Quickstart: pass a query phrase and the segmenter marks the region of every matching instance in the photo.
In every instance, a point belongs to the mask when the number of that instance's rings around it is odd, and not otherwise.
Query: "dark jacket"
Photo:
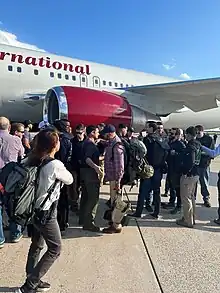
[[[174,140],[176,141],[171,141],[169,145],[170,145],[170,148],[167,159],[168,167],[169,174],[170,173],[179,173],[181,165],[181,158],[182,154],[184,151],[186,147],[182,140]]]
[[[197,153],[200,152],[201,154],[201,145],[199,141],[194,139],[193,139],[188,142],[188,143],[182,154],[181,163],[181,173],[184,175],[190,176],[194,176],[198,175],[198,171],[199,163],[196,162],[197,158]]]
[[[211,136],[210,136],[206,134],[204,134],[203,137],[199,138],[196,139],[202,144],[200,145],[207,147],[211,149],[214,149],[215,148],[215,144],[214,141]],[[207,155],[206,154],[202,154],[200,163],[199,167],[201,168],[205,168],[209,166],[211,162],[211,158]]]
[[[60,134],[60,150],[56,153],[55,158],[60,160],[60,161],[64,163],[65,166],[69,168],[69,164],[71,157],[72,152],[71,135],[68,133],[64,132]]]
[[[83,141],[79,141],[76,135],[71,141],[72,145],[71,165],[72,170],[75,171],[79,172],[80,168],[80,163],[82,155],[82,147],[85,140],[85,137]]]
[[[155,133],[151,134],[149,134],[145,137],[143,141],[147,149],[147,154],[146,156],[147,160],[151,166],[152,165],[155,168],[164,168],[165,164],[166,164],[166,160],[168,152],[168,151],[170,148],[168,144],[166,139],[163,138]],[[160,156],[159,152],[164,156],[163,160],[161,157],[158,161],[158,159]],[[164,152],[164,155],[161,153]]]

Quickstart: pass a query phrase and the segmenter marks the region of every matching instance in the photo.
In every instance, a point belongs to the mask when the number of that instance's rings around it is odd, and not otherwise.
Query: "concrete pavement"
[[[70,228],[63,240],[63,253],[44,279],[52,284],[51,292],[59,293],[64,292],[72,293],[76,292],[83,293],[91,292],[102,293],[118,292],[123,293],[170,293],[174,292],[185,293],[191,292],[198,293],[216,293],[220,291],[219,277],[220,249],[220,226],[216,226],[212,221],[216,217],[217,197],[217,191],[215,186],[217,177],[217,172],[220,168],[220,160],[215,160],[212,165],[211,196],[212,208],[203,208],[201,197],[198,195],[197,206],[197,224],[193,230],[176,226],[174,217],[169,215],[168,211],[162,211],[162,218],[158,220],[142,219],[137,221],[163,291],[160,289],[135,220],[131,220],[128,227],[124,228],[123,233],[115,235],[106,235],[89,233],[81,230],[77,225],[77,219],[72,216]],[[29,238],[23,238],[19,244],[6,244],[4,249],[0,250],[1,261],[0,274],[0,292],[13,292],[14,288],[22,284],[25,277],[24,272],[26,257],[30,242]],[[109,186],[103,186],[98,217],[98,223],[102,226],[106,225],[102,218],[105,202],[108,197]],[[135,187],[129,194],[130,200],[135,201],[137,196],[137,191]]]

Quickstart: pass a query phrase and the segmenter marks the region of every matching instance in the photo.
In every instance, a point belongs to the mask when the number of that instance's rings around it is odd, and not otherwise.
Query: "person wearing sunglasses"
[[[11,135],[14,135],[20,138],[21,139],[23,138],[24,132],[25,128],[24,130],[24,125],[21,123],[13,123],[11,126],[11,132],[10,130]]]

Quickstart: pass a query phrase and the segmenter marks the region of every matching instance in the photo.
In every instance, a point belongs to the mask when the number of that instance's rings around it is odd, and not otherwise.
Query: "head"
[[[23,124],[24,124],[25,129],[32,130],[33,126],[33,122],[32,124],[31,120],[25,120]]]
[[[164,131],[164,127],[162,123],[163,122],[157,122],[157,132],[159,135],[163,135]]]
[[[118,133],[123,137],[125,137],[127,134],[127,130],[128,130],[127,126],[123,124],[119,124],[118,129]]]
[[[190,126],[190,127],[186,129],[185,136],[187,141],[189,141],[196,138],[196,128],[192,126]]]
[[[103,130],[105,126],[105,124],[104,123],[100,123],[98,126],[99,132],[103,131]]]
[[[134,133],[134,128],[130,127],[128,127],[127,136],[129,138],[133,137]]]
[[[158,128],[157,124],[154,122],[147,122],[146,129],[148,134],[151,134],[156,132]]]
[[[0,130],[5,130],[9,132],[10,132],[10,126],[11,128],[10,123],[10,122],[7,118],[2,116],[1,118],[0,116]]]
[[[75,130],[75,134],[79,141],[82,141],[84,139],[85,135],[85,126],[82,124],[80,124],[76,126]]]
[[[61,120],[56,120],[54,121],[54,125],[59,132],[63,132],[70,133],[71,129],[70,121],[67,119],[59,119]]]
[[[108,124],[110,125],[106,125],[102,132],[106,139],[110,140],[115,138],[116,134],[116,127],[115,129],[114,125]]]
[[[11,126],[11,134],[17,136],[22,139],[24,132],[24,125],[21,123],[13,123]]]
[[[176,140],[180,140],[183,139],[183,130],[179,128],[176,128],[175,134],[175,138]]]
[[[57,131],[50,129],[43,129],[36,135],[34,141],[33,150],[30,155],[29,158],[30,162],[34,163],[39,163],[43,161],[46,157],[54,157],[55,153],[59,151],[60,147],[60,144],[59,135]]]
[[[93,125],[90,125],[86,127],[86,133],[88,138],[94,140],[94,141],[98,139],[99,135],[99,130],[97,126]]]
[[[204,129],[202,125],[198,125],[194,128],[196,129],[196,134],[197,138],[199,138],[203,137],[204,133]]]
[[[176,135],[176,132],[177,128],[171,128],[170,131],[169,135],[171,139],[174,139]]]

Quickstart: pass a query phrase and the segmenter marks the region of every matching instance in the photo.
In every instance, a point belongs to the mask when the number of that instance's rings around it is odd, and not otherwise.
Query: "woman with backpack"
[[[27,158],[25,163],[29,166],[40,166],[39,173],[39,178],[36,195],[37,199],[35,203],[35,214],[33,217],[33,232],[31,240],[31,244],[28,255],[26,267],[26,271],[27,277],[25,283],[17,290],[14,292],[21,293],[33,293],[41,291],[46,291],[50,289],[50,284],[42,281],[41,279],[47,272],[59,256],[61,251],[61,235],[57,219],[57,205],[60,194],[60,190],[61,184],[71,185],[73,181],[71,173],[67,170],[61,161],[54,159],[55,155],[59,150],[60,146],[59,136],[56,131],[49,129],[44,129],[37,134],[33,150]],[[40,260],[40,253],[44,246],[44,240],[47,245],[47,250]]]

